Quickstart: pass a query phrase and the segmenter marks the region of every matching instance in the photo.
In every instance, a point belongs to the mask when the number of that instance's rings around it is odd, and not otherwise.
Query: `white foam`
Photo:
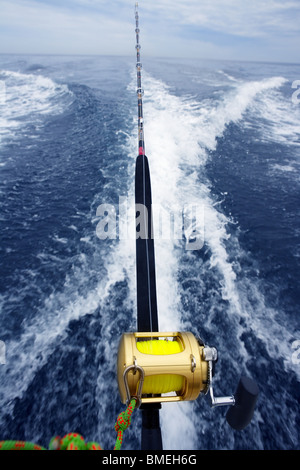
[[[61,85],[48,78],[41,75],[25,74],[9,71],[1,71],[0,75],[1,81],[5,83],[4,93],[0,103],[0,135],[2,138],[7,137],[12,137],[24,126],[31,123],[38,127],[41,117],[45,115],[62,113],[66,106],[72,102],[72,94],[66,85]]]
[[[6,400],[17,397],[21,397],[38,370],[45,364],[55,345],[58,338],[64,336],[67,327],[70,321],[79,318],[82,314],[92,312],[97,306],[95,294],[91,292],[88,298],[79,297],[68,302],[65,297],[61,300],[59,294],[51,294],[45,303],[44,309],[41,309],[41,314],[37,320],[32,324],[27,325],[21,337],[16,341],[10,341],[7,345],[7,357],[5,373],[5,380],[1,385],[0,400],[1,406],[6,406],[9,413],[9,404]],[[12,398],[12,387],[13,383],[17,385],[14,389]]]
[[[240,81],[233,76],[226,72],[222,70],[218,70],[218,73],[225,77],[229,80],[234,82],[238,82]]]
[[[297,169],[293,166],[289,164],[285,165],[275,164],[273,166],[273,170],[286,173],[293,173],[297,172]]]
[[[191,98],[174,96],[172,92],[162,81],[154,79],[144,72],[143,85],[145,89],[144,104],[146,153],[149,159],[152,185],[152,199],[154,204],[163,202],[166,207],[181,207],[192,202],[204,207],[204,239],[211,252],[210,266],[219,272],[223,299],[228,301],[233,323],[239,336],[245,329],[239,325],[239,320],[242,316],[247,322],[249,329],[255,331],[268,345],[268,350],[272,357],[279,352],[284,358],[287,353],[287,345],[274,347],[273,339],[268,336],[268,328],[260,328],[264,321],[263,315],[257,315],[244,299],[245,291],[238,286],[233,263],[229,259],[225,244],[229,236],[227,228],[232,221],[218,210],[218,206],[211,196],[209,186],[205,184],[205,178],[200,181],[197,175],[204,169],[210,150],[215,150],[218,137],[222,136],[228,124],[241,120],[245,113],[257,98],[262,99],[272,90],[280,88],[285,81],[282,77],[274,77],[260,81],[246,82],[234,82],[234,87],[216,99],[207,99],[200,103]],[[179,268],[176,250],[184,248],[175,240],[155,240],[157,288],[160,330],[184,329],[185,321],[181,314],[177,275]],[[186,448],[197,448],[193,438],[195,434],[192,413],[183,413],[181,407],[177,411],[181,416],[180,420],[182,432],[172,432],[169,440],[170,425],[174,417],[174,408],[163,406],[162,418],[167,448],[179,449]],[[239,358],[243,356],[244,366],[248,358],[248,354],[241,341]],[[264,302],[259,292],[255,292],[259,299],[264,307]],[[277,327],[270,330],[278,335]],[[235,366],[240,370],[242,363]]]
[[[299,104],[294,104],[292,100],[292,96],[288,97],[283,95],[279,87],[288,81],[282,78],[280,82],[278,78],[278,85],[266,93],[261,94],[258,99],[253,102],[253,106],[252,108],[255,118],[254,127],[258,121],[259,123],[259,129],[262,141],[283,143],[285,145],[300,146],[300,108]]]
[[[12,340],[6,343],[6,351],[5,380],[1,383],[0,398],[0,406],[5,406],[8,413],[13,409],[13,398],[21,397],[39,369],[46,363],[50,355],[56,348],[58,340],[62,341],[67,335],[67,328],[71,321],[80,319],[83,315],[92,314],[98,308],[105,305],[111,294],[111,289],[116,283],[125,279],[128,273],[134,279],[135,266],[134,262],[135,246],[133,240],[125,240],[117,243],[106,260],[105,266],[107,275],[99,280],[98,286],[90,291],[85,295],[76,290],[76,282],[80,283],[86,272],[90,270],[89,262],[85,254],[80,254],[77,260],[78,267],[74,266],[72,272],[66,277],[62,291],[50,294],[44,301],[44,305],[40,307],[39,315],[31,322],[27,319],[23,333],[16,341]],[[113,370],[115,366],[110,363],[114,357],[109,331],[112,324],[112,319],[103,307],[102,326],[105,360]],[[99,370],[99,383],[103,382],[102,371],[105,376],[105,371]],[[48,256],[38,256],[43,262],[48,263]],[[7,299],[3,297],[1,301],[1,307]],[[117,347],[117,337],[113,347]],[[64,243],[64,240],[55,238],[58,241]],[[104,401],[99,398],[99,404]],[[61,262],[59,258],[54,262]],[[11,295],[9,301],[13,300]],[[16,303],[20,299],[16,298]]]
[[[160,412],[162,433],[163,446],[164,450],[192,450],[200,448],[197,439],[196,425],[193,418],[195,415],[193,408],[193,403],[187,402],[178,403],[177,401],[172,403],[164,403]]]
[[[197,171],[207,163],[208,151],[216,148],[217,138],[223,134],[227,124],[238,121],[258,94],[281,85],[283,81],[279,78],[240,84],[220,101],[205,100],[202,104],[172,95],[165,84],[144,74],[144,85],[146,90],[144,102],[146,153],[149,157],[152,177],[152,191],[154,204],[162,200],[167,207],[182,207],[186,204],[196,203],[204,208],[204,237],[212,252],[211,267],[217,268],[223,277],[222,286],[223,296],[240,315],[248,315],[241,310],[239,297],[235,284],[235,274],[228,257],[224,243],[228,237],[226,227],[230,220],[223,214],[217,210],[206,185],[197,180]],[[176,276],[178,269],[174,255],[175,242],[164,242],[156,241],[158,288],[158,298],[163,307],[161,316],[165,325],[174,324],[174,312],[176,312],[177,293],[174,289]],[[166,284],[172,287],[173,292],[167,295]],[[162,280],[158,277],[163,273]]]

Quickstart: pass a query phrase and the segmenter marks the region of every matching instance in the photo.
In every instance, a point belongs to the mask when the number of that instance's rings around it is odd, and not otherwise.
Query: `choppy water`
[[[300,77],[300,65],[144,59],[143,77],[146,154],[149,158],[154,204],[162,204],[166,209],[195,203],[204,209],[204,245],[199,250],[186,250],[183,238],[158,239],[155,246],[160,330],[190,330],[218,349],[219,357],[215,379],[215,395],[233,394],[241,373],[247,373],[259,383],[260,395],[253,423],[241,433],[233,431],[225,421],[225,409],[210,409],[209,397],[200,397],[195,403],[163,404],[161,419],[165,449],[299,449],[299,311],[300,103],[292,101],[292,82]],[[1,196],[0,339],[5,346],[0,367],[0,437],[31,440],[47,446],[52,435],[75,431],[111,450],[115,439],[114,422],[122,407],[119,400],[115,372],[118,341],[122,332],[136,330],[135,279],[135,241],[130,237],[102,240],[97,237],[97,207],[104,203],[117,207],[121,196],[133,205],[135,160],[137,149],[136,73],[133,58],[29,56],[4,56],[0,57],[0,192]],[[140,448],[140,417],[138,412],[124,442],[124,449]]]

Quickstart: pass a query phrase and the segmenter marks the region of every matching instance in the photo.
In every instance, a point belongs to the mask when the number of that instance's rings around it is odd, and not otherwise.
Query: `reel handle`
[[[244,429],[248,425],[252,419],[254,413],[256,402],[258,397],[259,391],[257,384],[251,379],[243,375],[240,380],[234,397],[235,399],[235,404],[229,408],[226,417],[228,424],[234,429],[240,431]]]

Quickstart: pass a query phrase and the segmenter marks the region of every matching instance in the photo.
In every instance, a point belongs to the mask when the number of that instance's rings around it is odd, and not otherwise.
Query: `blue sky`
[[[202,58],[244,60],[256,60],[282,62],[300,62],[300,0],[140,0],[139,5],[142,52],[144,56]],[[0,0],[0,53],[67,54],[89,54],[132,55],[135,44],[134,1],[126,0]]]

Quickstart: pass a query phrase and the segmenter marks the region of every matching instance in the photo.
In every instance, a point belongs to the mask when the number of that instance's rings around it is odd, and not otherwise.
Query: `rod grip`
[[[251,379],[247,377],[242,376],[239,382],[235,395],[235,404],[229,408],[226,417],[228,424],[234,429],[240,431],[244,429],[251,421],[253,416],[259,392],[257,384]]]

